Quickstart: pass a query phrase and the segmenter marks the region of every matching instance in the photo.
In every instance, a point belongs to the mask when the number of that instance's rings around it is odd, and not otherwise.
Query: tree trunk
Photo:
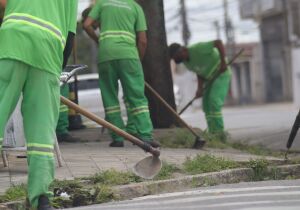
[[[143,8],[146,16],[148,27],[147,35],[148,39],[148,46],[145,58],[143,62],[144,71],[145,75],[145,79],[175,110],[176,108],[173,89],[173,83],[167,45],[165,25],[163,5],[163,0],[137,0]],[[157,100],[150,92],[146,90],[146,94],[149,100],[150,112],[153,124],[155,128],[168,128],[175,123],[173,115],[164,107],[162,103]]]

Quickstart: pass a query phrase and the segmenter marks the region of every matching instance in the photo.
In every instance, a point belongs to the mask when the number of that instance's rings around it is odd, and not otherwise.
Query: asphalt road
[[[78,210],[140,210],[219,210],[300,210],[300,180],[293,180],[291,181],[271,181],[267,182],[245,183],[230,185],[221,185],[216,187],[204,188],[199,188],[192,191],[159,195],[155,196],[150,196],[139,198],[129,201],[117,202],[106,204],[92,206],[88,207],[76,208]]]
[[[225,128],[230,134],[234,141],[241,141],[248,144],[261,144],[273,150],[285,150],[288,137],[298,112],[298,108],[289,103],[282,103],[280,104],[270,104],[254,106],[225,107],[223,111]],[[204,129],[207,128],[204,114],[201,110],[192,108],[183,115],[183,117],[190,125]],[[300,151],[300,130],[291,149]]]

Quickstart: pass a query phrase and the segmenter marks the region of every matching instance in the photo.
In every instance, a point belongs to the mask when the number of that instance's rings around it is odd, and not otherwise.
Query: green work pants
[[[125,126],[121,116],[120,104],[118,98],[118,81],[120,81],[123,89],[125,103],[127,108],[128,120],[126,130],[130,133],[135,135],[144,141],[148,141],[152,140],[152,132],[153,128],[149,113],[148,102],[144,93],[144,76],[142,67],[140,61],[135,59],[126,59],[122,60],[115,60],[102,63],[99,64],[99,82],[107,121],[113,124],[121,129],[125,130]],[[110,133],[114,141],[123,141],[124,139],[113,132]]]
[[[204,92],[203,101],[203,111],[205,112],[207,124],[208,126],[208,132],[211,133],[217,133],[224,132],[224,124],[222,112],[222,108],[224,105],[225,100],[228,93],[231,79],[231,70],[229,69],[218,77],[208,89]]]
[[[69,110],[67,106],[62,103],[60,105],[60,109],[59,118],[56,129],[56,133],[59,135],[66,134],[70,131],[68,131],[69,123],[69,118],[68,120],[69,114]],[[69,88],[68,84],[67,84],[60,88],[60,94],[66,98],[70,97],[69,96]]]
[[[48,189],[54,178],[54,171],[55,167],[54,160],[54,150],[55,128],[57,123],[59,111],[59,78],[55,75],[15,60],[7,59],[1,59],[0,64],[1,68],[0,73],[0,141],[3,140],[5,126],[11,114],[14,110],[22,92],[23,94],[22,107],[21,105],[27,148],[28,173],[28,197],[30,202],[33,207],[37,207],[39,195],[51,196],[52,194]]]

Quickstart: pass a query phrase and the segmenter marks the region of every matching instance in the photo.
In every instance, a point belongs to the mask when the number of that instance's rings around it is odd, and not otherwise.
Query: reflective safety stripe
[[[105,113],[108,114],[120,113],[121,112],[121,108],[118,106],[111,106],[113,107],[109,107],[105,108]]]
[[[133,115],[137,115],[143,113],[148,113],[149,111],[149,110],[148,106],[141,106],[130,110],[132,114]]]
[[[112,106],[110,107],[106,107],[105,110],[110,111],[108,110],[120,109],[120,106]]]
[[[27,154],[30,155],[36,155],[52,157],[54,156],[54,147],[53,145],[45,144],[34,143],[30,143],[28,144],[27,145]]]
[[[36,147],[45,148],[54,149],[54,146],[53,145],[45,144],[34,143],[31,143],[27,144],[27,147]]]
[[[37,155],[41,156],[54,157],[54,153],[45,152],[35,151],[28,151],[27,154],[30,155]]]
[[[41,19],[37,17],[22,13],[12,13],[4,18],[4,22],[3,25],[4,25],[11,22],[21,23],[29,25],[40,29],[46,31],[60,41],[63,48],[64,48],[66,43],[66,39],[63,35],[59,28],[47,21]]]
[[[116,111],[112,111],[106,112],[107,115],[116,113],[120,113],[122,111],[118,110],[114,110]]]
[[[144,113],[149,113],[149,110],[143,110],[136,112],[132,113],[132,115],[136,115]]]
[[[106,107],[105,109],[105,113],[108,114],[120,113],[121,111],[120,106],[114,106],[110,107]]]
[[[68,106],[64,105],[61,105],[60,108],[60,112],[68,112],[69,111]]]
[[[134,43],[136,42],[136,38],[135,34],[129,33],[131,32],[123,31],[108,31],[100,33],[100,41],[108,38],[123,38],[128,39],[134,42]]]
[[[52,153],[55,151],[53,149],[49,148],[34,147],[29,147],[28,146],[27,151],[32,151],[45,152]]]
[[[222,113],[221,112],[217,112],[215,113],[211,113],[206,115],[207,118],[222,118]]]
[[[118,7],[125,8],[131,10],[133,9],[127,4],[127,3],[119,1],[113,0],[111,0],[111,2],[104,3],[103,6],[109,6]]]

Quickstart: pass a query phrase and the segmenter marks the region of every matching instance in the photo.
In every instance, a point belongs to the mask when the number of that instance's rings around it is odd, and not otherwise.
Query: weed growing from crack
[[[249,167],[252,168],[253,172],[254,172],[253,175],[252,180],[255,181],[263,181],[267,177],[268,171],[268,167],[269,163],[265,160],[264,159],[260,159],[258,160],[250,160],[249,163]]]
[[[203,181],[202,187],[216,186],[218,183],[216,180],[208,177],[205,177]]]

